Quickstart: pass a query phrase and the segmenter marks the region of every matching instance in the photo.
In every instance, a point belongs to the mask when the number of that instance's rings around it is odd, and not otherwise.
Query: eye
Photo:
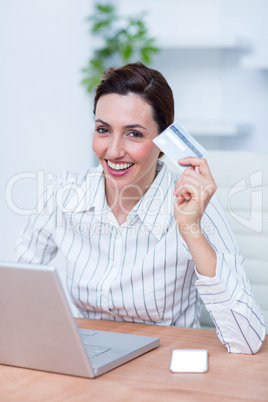
[[[97,127],[96,130],[98,133],[103,134],[108,132],[109,130],[107,128],[103,127]]]
[[[130,136],[132,138],[143,138],[143,134],[137,131],[132,131],[127,135]]]

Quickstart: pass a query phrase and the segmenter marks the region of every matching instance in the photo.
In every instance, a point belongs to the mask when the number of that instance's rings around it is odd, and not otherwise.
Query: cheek
[[[154,144],[149,144],[145,146],[141,146],[137,148],[135,154],[136,152],[137,158],[138,160],[142,160],[150,158],[157,158],[159,152]]]
[[[100,155],[102,153],[103,147],[102,141],[97,137],[98,136],[93,135],[92,146],[92,148],[94,152],[96,155]]]

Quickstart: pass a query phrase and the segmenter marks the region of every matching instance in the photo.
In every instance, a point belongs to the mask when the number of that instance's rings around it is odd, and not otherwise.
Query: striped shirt
[[[72,300],[84,318],[115,320],[131,322],[189,327],[199,327],[201,297],[215,324],[218,337],[230,352],[255,353],[261,346],[265,332],[262,314],[254,298],[243,267],[243,258],[223,211],[216,198],[213,197],[202,218],[202,230],[216,251],[217,257],[216,276],[212,278],[204,277],[197,272],[191,255],[179,232],[174,216],[174,187],[178,176],[169,171],[165,165],[159,163],[157,176],[151,186],[129,214],[125,223],[119,225],[106,201],[105,192],[105,180],[101,166],[88,170],[84,176],[69,176],[63,181],[56,181],[53,187],[49,186],[38,205],[36,214],[31,217],[25,230],[18,240],[13,260],[21,262],[48,264],[60,249],[66,259],[67,288]]]

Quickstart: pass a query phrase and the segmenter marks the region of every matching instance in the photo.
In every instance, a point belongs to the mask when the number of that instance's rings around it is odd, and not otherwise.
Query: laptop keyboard
[[[93,330],[88,329],[78,328],[78,330],[81,336],[83,337],[83,335],[89,336],[93,336],[97,334],[97,332]]]
[[[112,349],[102,346],[96,345],[92,345],[84,344],[86,351],[90,359],[91,359],[110,350]]]
[[[91,342],[90,341],[89,337],[92,336],[99,334],[96,331],[92,330],[79,328],[79,331],[83,341],[87,354],[89,357],[91,359],[102,354],[107,352],[108,351],[112,348],[99,345],[91,345],[87,342]]]

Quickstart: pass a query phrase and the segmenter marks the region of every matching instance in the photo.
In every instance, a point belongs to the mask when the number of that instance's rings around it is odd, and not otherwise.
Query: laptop
[[[55,267],[29,264],[7,263],[0,263],[0,364],[16,366],[26,368],[91,378],[96,377],[159,346],[160,338],[129,334],[125,334],[94,330],[79,329],[72,314]]]

